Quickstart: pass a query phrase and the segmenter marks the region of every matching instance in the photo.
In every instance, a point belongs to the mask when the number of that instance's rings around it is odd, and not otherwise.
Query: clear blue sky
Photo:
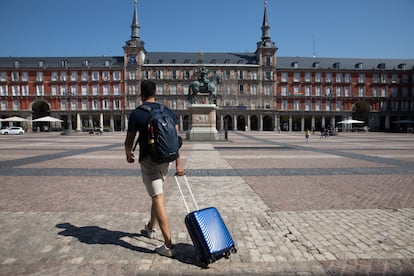
[[[389,58],[414,58],[414,0],[268,0],[268,13],[271,37],[278,47],[278,56],[312,56],[314,49],[318,57]],[[122,56],[124,43],[130,38],[134,0],[0,0],[0,56]],[[138,0],[138,10],[141,38],[145,43],[146,50],[150,52],[160,51],[171,52],[255,52],[256,42],[260,40],[264,6],[264,0]]]

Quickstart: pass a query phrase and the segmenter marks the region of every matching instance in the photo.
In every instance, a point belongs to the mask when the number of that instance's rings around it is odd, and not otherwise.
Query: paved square
[[[311,135],[310,144],[305,144],[303,133],[245,132],[229,132],[229,142],[195,142],[185,141],[182,154],[187,174],[200,207],[214,206],[219,209],[237,244],[238,252],[211,265],[207,271],[201,268],[183,221],[186,212],[173,178],[169,177],[166,183],[167,205],[171,220],[171,226],[178,253],[176,260],[155,255],[152,249],[161,244],[162,240],[148,240],[138,233],[149,217],[148,208],[150,201],[140,180],[140,173],[137,164],[126,164],[123,151],[124,133],[106,133],[102,136],[90,136],[86,134],[63,136],[57,133],[32,133],[22,136],[0,136],[0,275],[56,275],[219,274],[325,275],[371,274],[386,275],[409,275],[414,273],[414,135],[383,133],[346,133],[326,139]]]

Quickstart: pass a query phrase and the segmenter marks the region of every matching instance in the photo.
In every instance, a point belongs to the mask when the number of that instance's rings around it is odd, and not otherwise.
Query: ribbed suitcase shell
[[[185,218],[185,223],[191,238],[195,246],[199,252],[201,261],[207,264],[215,261],[225,256],[228,256],[232,250],[236,251],[234,242],[220,214],[217,209],[213,207],[202,209],[187,214]]]

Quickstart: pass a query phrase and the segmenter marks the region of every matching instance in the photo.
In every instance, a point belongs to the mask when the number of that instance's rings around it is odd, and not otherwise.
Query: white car
[[[11,128],[1,129],[0,132],[2,135],[6,135],[11,134],[20,135],[24,134],[25,131],[20,127],[9,127]]]

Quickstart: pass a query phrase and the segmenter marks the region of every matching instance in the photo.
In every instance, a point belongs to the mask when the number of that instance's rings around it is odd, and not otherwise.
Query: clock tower
[[[144,63],[146,51],[144,47],[144,42],[140,38],[140,27],[138,21],[138,16],[137,10],[138,0],[134,0],[134,9],[133,18],[131,26],[131,36],[129,40],[125,42],[124,51],[124,78],[125,82],[124,86],[125,96],[125,109],[128,110],[134,109],[137,103],[139,92],[139,87],[141,75],[141,68]]]

